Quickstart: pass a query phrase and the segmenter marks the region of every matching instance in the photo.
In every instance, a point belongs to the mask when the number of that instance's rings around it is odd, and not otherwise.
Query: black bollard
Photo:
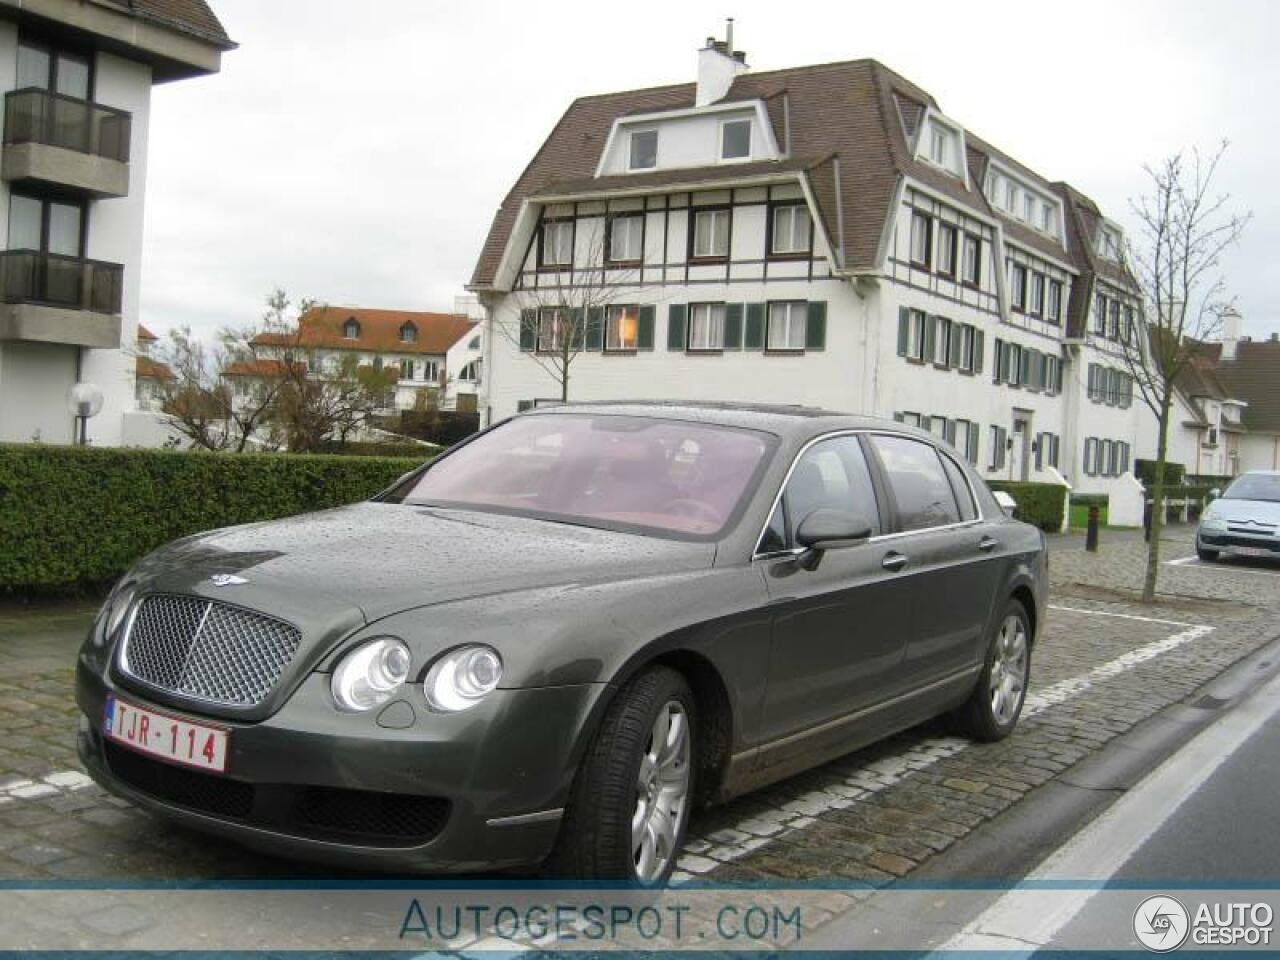
[[[1097,505],[1091,505],[1088,511],[1088,515],[1086,539],[1086,550],[1090,552],[1096,552],[1098,548],[1099,508]]]

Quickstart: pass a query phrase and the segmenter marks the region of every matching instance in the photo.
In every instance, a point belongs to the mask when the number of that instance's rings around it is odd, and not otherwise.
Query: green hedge
[[[988,484],[994,490],[1002,490],[1009,494],[1017,503],[1014,515],[1017,519],[1030,523],[1047,532],[1058,532],[1063,528],[1065,491],[1061,485],[1029,482],[993,481]]]
[[[1145,459],[1135,459],[1134,464],[1134,471],[1136,478],[1148,488],[1154,484],[1155,478],[1156,461]],[[1165,467],[1164,481],[1167,486],[1175,486],[1184,483],[1185,467],[1182,463],[1166,462]]]
[[[360,501],[380,491],[423,460],[323,455],[227,454],[0,444],[0,593],[32,594],[70,591],[108,583],[153,548],[178,537],[213,528],[280,517]]]
[[[1080,494],[1072,493],[1070,497],[1070,504],[1073,506],[1094,506],[1105,507],[1109,505],[1109,494]]]

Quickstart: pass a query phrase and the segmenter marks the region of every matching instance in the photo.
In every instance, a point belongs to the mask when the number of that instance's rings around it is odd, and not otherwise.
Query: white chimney
[[[731,17],[727,22],[726,40],[718,41],[713,37],[707,37],[706,46],[699,51],[695,105],[701,107],[718,102],[726,96],[735,78],[748,69],[744,52],[733,50],[733,21]]]
[[[1227,309],[1223,315],[1223,327],[1221,360],[1232,360],[1236,358],[1238,345],[1241,338],[1241,328],[1242,320],[1240,315],[1235,309]]]

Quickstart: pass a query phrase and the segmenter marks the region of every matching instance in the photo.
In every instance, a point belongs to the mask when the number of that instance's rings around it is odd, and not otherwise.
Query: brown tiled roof
[[[992,156],[1050,192],[1053,184],[967,131],[970,184],[912,156],[911,141],[928,107],[938,108],[934,97],[875,60],[863,59],[737,76],[724,102],[764,99],[782,149],[787,147],[780,118],[785,100],[791,135],[791,158],[839,158],[826,169],[822,191],[816,188],[825,173],[817,159],[788,160],[715,168],[716,179],[756,176],[768,170],[804,170],[818,193],[820,211],[830,230],[843,219],[844,235],[834,239],[843,249],[846,267],[858,272],[877,268],[880,242],[899,177],[907,175],[956,202],[1001,219],[1011,239],[1041,253],[1071,262],[1061,245],[992,209],[980,191],[987,158]],[[477,287],[491,286],[522,203],[532,197],[587,192],[588,184],[661,188],[708,176],[712,170],[657,172],[595,179],[593,175],[614,121],[631,115],[693,107],[694,83],[578,98],[570,105],[502,202],[475,267],[471,284]],[[836,216],[835,196],[843,197],[843,218]]]
[[[154,333],[140,323],[138,323],[136,331],[136,340],[144,342],[154,342],[158,339]]]
[[[122,8],[131,15],[163,24],[177,30],[203,39],[223,49],[231,49],[236,46],[213,11],[205,0],[110,0],[116,6]]]
[[[223,377],[257,377],[262,378],[283,376],[287,371],[283,361],[271,359],[255,359],[257,360],[241,361],[230,364],[220,372]],[[305,365],[298,363],[295,368],[300,369]]]
[[[164,380],[174,380],[174,375],[168,365],[144,356],[138,356],[136,360],[136,378],[141,379]]]
[[[263,333],[253,339],[254,346],[297,346],[303,349],[319,348],[407,354],[443,355],[460,339],[475,327],[476,323],[463,315],[339,306],[324,306],[311,309],[299,318],[299,333]],[[343,328],[349,318],[355,318],[360,327],[360,336],[354,340],[343,337]],[[408,322],[417,328],[417,340],[411,343],[401,341],[400,330]]]
[[[1199,346],[1198,356],[1212,366],[1212,370],[1227,395],[1248,404],[1242,415],[1242,422],[1251,432],[1280,433],[1280,342],[1243,340],[1238,342],[1235,358],[1230,360],[1221,359],[1221,343],[1204,343]]]

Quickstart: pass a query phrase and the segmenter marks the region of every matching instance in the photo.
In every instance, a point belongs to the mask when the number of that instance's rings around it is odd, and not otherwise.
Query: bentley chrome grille
[[[265,699],[297,652],[301,637],[297,628],[283,621],[238,607],[197,597],[160,594],[145,597],[134,612],[122,644],[119,665],[125,674],[154,688],[216,704],[243,707],[258,705]]]

